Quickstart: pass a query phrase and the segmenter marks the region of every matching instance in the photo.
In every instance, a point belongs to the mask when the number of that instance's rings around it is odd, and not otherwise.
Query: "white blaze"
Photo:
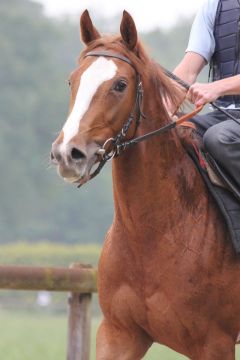
[[[62,146],[65,147],[68,142],[78,133],[80,122],[84,115],[87,111],[90,105],[91,101],[95,94],[98,88],[106,81],[112,79],[115,75],[117,71],[117,66],[112,60],[108,60],[103,57],[99,57],[96,61],[92,63],[82,75],[80,80],[80,84],[78,90],[73,108],[63,128],[64,136]]]

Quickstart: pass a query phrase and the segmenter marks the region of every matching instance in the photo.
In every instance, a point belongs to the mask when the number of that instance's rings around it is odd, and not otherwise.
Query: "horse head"
[[[82,15],[80,20],[81,38],[86,47],[80,56],[77,68],[72,73],[69,79],[71,93],[69,115],[59,135],[52,146],[51,157],[52,162],[57,165],[59,174],[67,181],[71,183],[83,184],[89,180],[91,171],[94,165],[102,159],[99,150],[107,139],[114,138],[121,130],[126,120],[134,107],[136,100],[137,73],[129,58],[137,58],[137,33],[134,21],[128,13],[124,10],[120,28],[121,36],[106,36],[102,37],[94,26],[87,10]],[[135,126],[131,125],[126,138],[133,136]],[[120,58],[108,56],[108,55],[119,54]],[[101,56],[101,51],[107,52],[107,56]]]

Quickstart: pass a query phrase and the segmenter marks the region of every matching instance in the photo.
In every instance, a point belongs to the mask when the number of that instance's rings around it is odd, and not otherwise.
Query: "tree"
[[[110,167],[107,167],[97,179],[80,190],[64,184],[57,176],[55,172],[48,169],[48,156],[52,142],[65,121],[67,114],[69,96],[66,80],[74,67],[81,48],[78,26],[68,20],[57,20],[44,16],[42,7],[37,3],[26,0],[0,0],[0,47],[1,51],[0,62],[0,152],[1,186],[0,219],[0,242],[24,239],[33,241],[44,239],[66,242],[101,242],[112,219],[112,199]],[[144,39],[150,47],[155,58],[173,66],[183,53],[189,26],[188,24],[166,33],[160,30],[144,35]],[[106,19],[97,19],[100,30],[102,21],[106,27]],[[120,24],[116,24],[117,30]]]

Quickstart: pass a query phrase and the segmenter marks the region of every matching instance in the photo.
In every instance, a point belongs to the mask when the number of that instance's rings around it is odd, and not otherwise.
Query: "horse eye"
[[[126,88],[127,87],[127,83],[125,81],[121,80],[117,82],[114,87],[114,90],[119,92],[123,92]]]
[[[67,81],[69,87],[71,87],[71,82],[69,78]]]

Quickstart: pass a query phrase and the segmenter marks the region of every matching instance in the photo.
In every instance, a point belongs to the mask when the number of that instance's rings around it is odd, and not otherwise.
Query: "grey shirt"
[[[207,63],[210,62],[215,50],[214,27],[217,9],[219,0],[205,0],[202,6],[198,12],[193,23],[191,30],[188,46],[185,52],[194,52],[200,55],[205,59]],[[228,109],[237,109],[234,104],[227,106]]]
[[[198,12],[193,23],[190,35],[188,46],[185,52],[194,52],[200,55],[208,62],[209,62],[213,54],[215,49],[214,28],[215,19],[219,0],[205,0],[202,6]]]

